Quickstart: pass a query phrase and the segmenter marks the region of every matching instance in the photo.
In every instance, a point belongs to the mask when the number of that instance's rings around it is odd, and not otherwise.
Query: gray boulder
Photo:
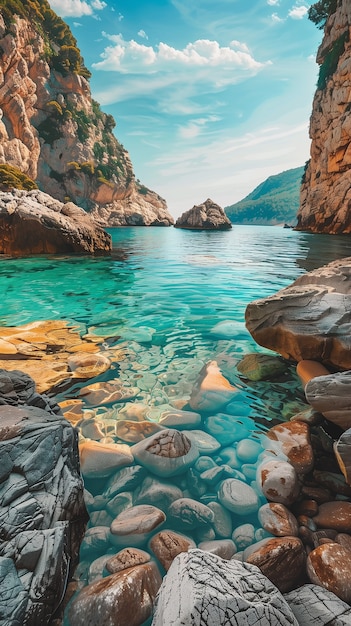
[[[351,622],[351,607],[333,593],[318,585],[306,584],[284,595],[300,626],[350,626]]]
[[[277,588],[254,566],[234,560],[227,561],[214,554],[196,549],[192,549],[178,555],[174,560],[162,584],[156,600],[156,606],[152,626],[180,626],[184,624],[188,626],[251,626],[267,626],[267,624],[278,624],[282,626],[299,626],[290,608]]]
[[[36,393],[32,379],[21,372],[8,372],[1,370],[0,375],[0,593],[0,615],[8,626],[47,624],[62,600],[71,567],[77,563],[79,548],[87,519],[83,496],[83,484],[79,469],[77,431],[59,413],[59,408],[52,400]]]
[[[221,207],[213,202],[211,199],[207,199],[203,204],[193,206],[193,208],[183,213],[177,220],[175,224],[176,229],[177,228],[203,230],[226,230],[232,228],[232,224]]]

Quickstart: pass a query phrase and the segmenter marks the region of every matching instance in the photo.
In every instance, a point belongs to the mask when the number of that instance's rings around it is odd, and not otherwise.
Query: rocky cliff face
[[[15,166],[35,180],[41,189],[61,201],[72,201],[94,215],[103,226],[118,226],[130,224],[147,225],[169,225],[174,222],[162,198],[136,181],[128,153],[115,137],[112,131],[115,125],[113,118],[101,111],[99,104],[92,99],[88,80],[90,74],[86,68],[67,25],[54,14],[46,0],[35,0],[27,5],[11,0],[4,0],[4,6],[0,8],[0,162]],[[16,15],[18,5],[20,15]]]
[[[314,99],[310,124],[311,148],[311,159],[306,169],[301,191],[297,229],[315,232],[334,233],[351,233],[351,51],[351,3],[347,0],[336,0],[336,10],[329,17],[325,26],[323,40],[317,54],[317,61],[320,65],[318,84]]]

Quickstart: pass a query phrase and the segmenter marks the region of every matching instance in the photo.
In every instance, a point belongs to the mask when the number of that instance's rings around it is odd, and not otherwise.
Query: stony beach
[[[201,624],[297,624],[301,626],[351,623],[351,492],[349,468],[350,414],[349,372],[314,359],[302,359],[297,363],[272,352],[247,354],[234,366],[243,385],[264,385],[272,403],[279,383],[296,390],[295,402],[286,402],[280,423],[276,419],[270,428],[260,426],[248,415],[240,414],[240,389],[233,385],[215,360],[207,362],[199,372],[186,372],[187,386],[179,379],[181,394],[175,394],[176,381],[168,380],[174,394],[173,403],[150,406],[138,400],[144,373],[141,354],[135,361],[135,387],[122,380],[129,342],[115,346],[92,332],[84,336],[63,322],[40,322],[1,330],[1,454],[8,459],[1,476],[2,509],[0,572],[9,580],[3,615],[15,614],[20,623],[89,624]],[[319,272],[320,281],[328,275],[329,302],[338,280],[330,281],[332,271],[345,276],[351,266],[348,258]],[[48,572],[42,564],[48,557],[53,563]],[[110,376],[118,363],[121,376]],[[35,588],[41,590],[35,603],[32,598]]]

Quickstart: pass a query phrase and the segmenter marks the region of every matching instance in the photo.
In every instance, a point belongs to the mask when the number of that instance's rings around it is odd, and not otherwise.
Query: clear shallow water
[[[262,350],[252,340],[244,325],[245,308],[250,301],[272,294],[305,272],[335,259],[351,255],[351,238],[307,234],[277,227],[236,226],[229,232],[205,232],[187,231],[171,228],[130,228],[112,229],[113,253],[109,258],[67,257],[42,257],[19,259],[1,259],[0,264],[0,325],[20,325],[34,320],[64,319],[79,326],[82,333],[89,331],[109,338],[107,343],[125,348],[126,361],[119,366],[119,375],[125,385],[138,385],[141,391],[137,399],[154,407],[168,403],[170,399],[188,395],[200,369],[206,361],[216,359],[229,380],[243,389],[240,399],[250,409],[253,417],[267,419],[280,418],[282,403],[275,398],[269,401],[267,384],[243,385],[235,372],[235,365],[245,352]],[[293,399],[297,387],[289,382],[275,387],[279,397],[285,394],[287,402]],[[231,322],[229,334],[219,335],[212,332],[217,323]],[[114,369],[101,377],[106,380],[117,375]],[[155,407],[149,418],[158,419]],[[266,408],[262,412],[262,400]]]
[[[262,350],[252,340],[244,325],[245,308],[250,301],[272,294],[303,273],[337,258],[351,255],[351,238],[311,235],[277,227],[237,226],[226,232],[199,232],[165,228],[124,228],[111,230],[114,248],[112,258],[66,257],[40,257],[0,261],[0,325],[20,325],[34,320],[63,319],[79,325],[82,333],[89,332],[108,337],[109,345],[126,345],[126,362],[120,366],[119,375],[125,384],[142,386],[140,400],[154,406],[166,404],[171,396],[186,396],[203,363],[215,358],[230,381],[241,386],[233,367],[245,352]],[[242,401],[259,406],[268,386],[258,384],[244,387]],[[230,333],[222,336],[211,332],[217,323],[230,321]],[[104,375],[104,379],[117,375],[114,370]],[[280,402],[274,411],[279,418]],[[144,369],[136,372],[136,363]],[[252,386],[256,392],[251,396]]]
[[[67,257],[44,257],[0,260],[0,325],[19,325],[35,320],[64,319],[80,327],[82,334],[89,332],[106,338],[105,347],[121,347],[126,357],[100,377],[89,382],[118,378],[125,387],[137,386],[139,393],[131,402],[140,402],[148,407],[146,417],[156,422],[166,408],[188,398],[201,368],[208,360],[217,360],[224,375],[240,390],[233,403],[226,408],[226,413],[235,417],[254,418],[257,432],[262,432],[274,422],[289,417],[295,400],[304,401],[293,365],[277,383],[244,383],[238,376],[235,366],[245,353],[263,350],[254,343],[244,325],[245,308],[250,301],[272,294],[288,284],[303,273],[337,258],[351,256],[351,238],[311,235],[275,227],[237,226],[228,232],[195,232],[166,228],[125,228],[112,230],[114,249],[110,258]],[[113,420],[130,402],[121,402],[109,407],[99,406],[94,409],[97,419],[109,429]],[[77,396],[79,386],[59,395],[59,399]],[[225,332],[213,332],[217,324],[230,321]],[[248,468],[247,481],[254,470]],[[253,431],[249,437],[256,439]]]

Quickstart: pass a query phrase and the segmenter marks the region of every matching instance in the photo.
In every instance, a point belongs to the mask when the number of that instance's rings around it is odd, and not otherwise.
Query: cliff
[[[317,61],[320,67],[317,89],[314,97],[312,114],[310,120],[311,158],[306,167],[301,190],[297,229],[319,233],[351,233],[351,225],[351,73],[351,3],[347,0],[337,0],[325,4],[329,14],[324,27],[324,37],[317,54]]]
[[[275,175],[270,176],[243,199],[235,204],[225,207],[225,212],[233,224],[244,224],[275,225],[284,223],[295,224],[297,212],[299,207],[299,197],[300,193],[301,179],[303,172],[303,166],[298,168],[290,169]]]
[[[85,66],[69,27],[51,9],[47,0],[31,0],[25,3],[14,0],[2,0],[0,11],[0,162],[16,167],[35,181],[42,190],[63,202],[71,201],[90,212],[99,223],[104,226],[139,225],[169,225],[174,223],[162,198],[136,181],[129,155],[113,134],[115,122],[111,115],[105,114],[91,96],[89,81],[90,73]]]

